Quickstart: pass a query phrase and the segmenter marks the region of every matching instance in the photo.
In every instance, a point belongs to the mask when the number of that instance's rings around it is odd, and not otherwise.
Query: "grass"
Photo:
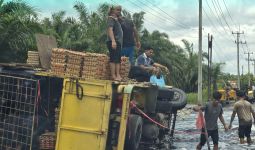
[[[197,93],[188,93],[187,96],[187,103],[190,104],[197,104]]]
[[[187,93],[187,103],[190,104],[197,104],[198,102],[198,94],[196,93]],[[208,97],[207,90],[208,89],[204,89],[202,95],[203,101],[204,102],[202,103],[207,102]]]

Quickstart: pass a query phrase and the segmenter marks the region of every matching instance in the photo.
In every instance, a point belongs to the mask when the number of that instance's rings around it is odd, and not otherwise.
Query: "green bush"
[[[187,96],[187,103],[190,104],[197,104],[197,93],[188,93]]]
[[[198,104],[198,93],[187,93],[187,103],[190,104]],[[203,103],[207,102],[208,100],[207,101],[208,97],[208,93],[207,89],[203,89],[202,97],[203,99]]]

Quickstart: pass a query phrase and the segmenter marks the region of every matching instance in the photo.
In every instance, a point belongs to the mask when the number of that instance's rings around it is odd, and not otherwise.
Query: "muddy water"
[[[175,136],[174,143],[175,149],[182,150],[194,150],[200,139],[199,129],[198,131],[196,128],[196,123],[197,113],[192,111],[188,109],[183,109],[178,115],[176,124],[176,128],[174,138]],[[238,119],[236,115],[234,122],[232,124],[232,129],[226,132],[225,131],[223,126],[221,122],[218,120],[219,133],[219,148],[223,150],[255,150],[255,144],[253,145],[248,146],[247,144],[239,144],[238,133],[238,128],[237,130],[238,124]],[[232,105],[234,104],[230,104],[230,105],[223,108],[224,113],[223,115],[226,123],[229,124],[233,108]],[[253,124],[251,136],[253,141],[254,144],[255,142],[255,128]],[[211,150],[213,146],[211,138],[209,138]],[[203,148],[203,150],[204,150],[208,149],[206,144]],[[188,108],[192,107],[191,105],[187,105],[189,106],[185,106]],[[255,108],[255,106],[253,103],[253,108]]]

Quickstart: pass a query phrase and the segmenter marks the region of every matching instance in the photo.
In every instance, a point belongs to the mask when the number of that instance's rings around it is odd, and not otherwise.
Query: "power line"
[[[207,0],[206,1],[207,5],[213,15],[219,20],[219,24],[223,27],[224,31],[226,32],[222,22],[221,21],[218,16],[218,15],[215,14],[213,10],[210,6]],[[214,8],[215,8],[214,2],[213,4]],[[217,14],[217,11],[216,12]]]
[[[203,11],[205,14],[210,23],[210,22],[214,29],[215,29],[219,34],[223,34],[219,31],[218,30],[213,22],[210,18],[204,9],[203,7]],[[215,44],[217,46],[218,49],[222,51],[220,47],[217,43],[216,41],[217,38],[214,37],[214,42],[215,42]],[[222,35],[227,36],[225,34]],[[226,59],[222,59],[222,60],[226,60]],[[215,51],[218,54],[217,51]],[[221,57],[222,55],[219,55]],[[228,38],[225,38],[228,39]],[[204,31],[205,32],[205,31]],[[206,34],[206,33],[205,33]],[[232,42],[232,41],[231,42]]]
[[[157,18],[159,18],[162,23],[166,23],[164,22],[165,20],[167,21],[169,21],[162,17],[163,16],[158,16],[153,13],[149,11],[150,12],[147,12],[140,6],[136,3],[130,0],[126,0],[128,1],[135,6],[139,8],[145,12],[150,14],[156,17]],[[174,23],[172,21],[169,22]]]
[[[225,2],[225,0],[223,0],[224,5],[231,20],[236,27],[237,30],[238,28],[231,15],[230,14],[230,13]]]
[[[233,39],[228,39],[230,38],[226,36],[228,35],[221,33],[223,32],[220,32],[214,23],[211,19],[208,14],[203,7],[203,12],[204,12],[208,20],[211,24],[215,31],[216,31],[221,35],[223,36],[221,37],[224,37],[231,42],[235,42],[233,41],[231,40]],[[207,4],[212,14],[216,17],[216,16],[213,12],[213,11],[209,5],[207,1]]]
[[[141,1],[141,0],[137,2],[141,3],[144,7],[145,6],[151,9],[152,11],[157,13],[158,15],[159,13],[159,17],[163,20],[165,20],[165,19],[171,22],[172,23],[176,24],[176,25],[181,28],[188,29],[190,28],[188,27],[186,27],[186,26],[175,21],[173,21],[167,18],[170,18],[168,16],[164,18],[163,16],[162,18],[162,14],[157,10],[152,7],[148,6],[150,5],[145,5],[147,4],[143,2],[145,1]],[[131,0],[127,0],[130,1],[131,3]],[[138,6],[137,4],[136,6]],[[179,23],[177,24],[175,23]]]
[[[186,25],[182,23],[180,23],[182,22],[173,17],[163,10],[156,5],[149,1],[150,0],[144,0],[151,4],[155,7],[157,8],[166,15],[174,20],[175,20],[175,22],[179,24],[185,28],[189,28],[187,29],[191,28]]]
[[[157,28],[160,26],[158,25],[160,24],[155,24],[155,23],[149,20],[144,18],[144,20],[152,25]],[[170,32],[178,36],[184,36],[174,31],[172,31]],[[164,27],[165,26],[160,25],[162,27],[160,28],[167,31],[169,30]],[[120,4],[113,0],[111,0],[114,4],[119,5],[120,5]],[[135,13],[125,8],[126,11],[133,14]],[[132,4],[134,5],[140,8],[142,8],[137,5],[138,4],[132,3]],[[185,37],[194,38],[199,38],[197,37],[187,36]],[[153,15],[157,17],[154,13]],[[148,13],[146,11],[143,12]],[[162,23],[165,24],[165,22]],[[123,5],[122,7],[124,8]],[[162,22],[161,19],[160,21]]]
[[[218,10],[220,10],[222,17],[228,27],[230,32],[232,31],[229,25],[223,12],[221,8],[220,4],[218,0],[215,0],[216,2],[215,3],[217,4],[218,8]],[[214,0],[213,0],[213,1],[214,1]]]
[[[227,40],[229,40],[232,44],[232,41],[227,37],[226,36],[226,34],[222,34],[222,32],[221,32],[217,29],[215,25],[208,15],[206,11],[203,9],[204,12],[207,18],[215,30],[215,31],[219,32],[217,33],[223,36],[225,36]],[[216,45],[220,51],[222,51],[219,45],[218,43],[217,45],[217,38],[214,38]],[[225,58],[224,56],[224,60],[227,60],[226,56]],[[233,64],[231,64],[234,66],[237,66]],[[219,55],[217,56],[221,56],[223,55]],[[217,51],[216,52],[217,54]]]
[[[214,24],[213,22],[208,15],[204,9],[204,12],[206,15],[209,21],[212,25],[214,28],[219,34],[223,34],[223,37],[224,36],[226,36],[226,34],[224,34],[223,33],[218,31],[218,30]],[[220,44],[218,44],[216,39],[214,39],[216,48],[217,48],[221,51],[222,51],[219,45]],[[205,2],[207,2],[207,6],[208,6],[212,14],[217,18],[218,17],[214,14],[212,9],[209,5],[207,1]],[[218,54],[218,51],[215,51],[216,54],[221,57],[222,56],[225,58],[223,59],[226,60],[228,59],[225,59],[226,57],[224,55]],[[234,67],[235,66],[237,66],[230,61],[229,63]],[[226,28],[223,28],[226,33],[227,33],[225,29]],[[232,38],[230,41],[232,42]],[[225,38],[228,39],[229,41],[229,38]]]
[[[233,41],[226,36],[228,35],[221,33],[223,32],[220,32],[216,26],[207,13],[203,7],[203,11],[206,16],[208,20],[211,24],[214,30],[218,32],[218,34],[222,35],[222,37],[224,37],[232,43]],[[214,51],[219,58],[224,62],[226,62],[224,61],[229,59],[223,55],[218,53],[217,49],[218,50],[222,52],[223,52],[223,51],[220,45],[217,41],[218,41],[216,37],[214,37],[214,42],[217,50],[216,49],[215,51]],[[208,6],[211,11],[212,14],[216,17],[211,8],[209,7],[211,6]],[[229,62],[233,67],[236,66],[236,65],[231,62]],[[209,5],[208,3],[207,1],[207,5]],[[225,58],[222,58],[223,57]]]
[[[207,18],[212,25],[215,30],[220,34],[223,36],[225,36],[225,38],[231,42],[232,42],[234,41],[230,41],[232,40],[228,38],[226,34],[224,34],[218,30],[216,26],[210,18],[208,14],[207,13],[203,7],[203,10]]]
[[[134,3],[133,1],[127,0],[135,6],[139,8],[144,12],[148,14],[148,13],[160,19],[158,20],[163,24],[165,24],[165,18],[163,18],[160,16],[158,16],[152,13],[153,12],[148,12],[146,11],[140,6],[136,3]],[[184,35],[182,35],[176,32],[172,31],[171,32],[179,36],[182,36],[192,38],[199,38],[197,37],[190,36]],[[158,24],[153,23],[153,22],[146,19],[143,20],[146,20],[147,22],[151,22],[150,23],[155,25],[155,27],[158,27]],[[118,4],[116,1],[112,0],[110,0],[116,4]],[[163,29],[167,31],[170,29]],[[163,26],[160,27],[165,28]]]
[[[216,16],[220,23],[222,28],[224,29],[225,33],[229,35],[229,32],[227,32],[222,22],[219,14],[218,13],[218,9],[217,11],[216,4],[215,5],[214,0],[212,0],[212,2],[216,15]],[[206,1],[207,3],[209,7],[210,7],[207,0]],[[230,31],[231,33],[231,30]],[[234,40],[233,39],[233,41],[234,41]]]

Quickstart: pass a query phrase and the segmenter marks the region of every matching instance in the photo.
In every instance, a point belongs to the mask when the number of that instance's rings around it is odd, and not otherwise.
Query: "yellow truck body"
[[[56,145],[56,150],[106,150],[109,123],[110,117],[111,106],[112,98],[112,82],[107,80],[93,80],[79,81],[79,84],[82,88],[84,92],[83,94],[84,96],[80,99],[77,98],[77,94],[76,82],[65,78],[63,88],[61,104],[59,120]],[[124,89],[124,96],[123,101],[122,112],[119,120],[120,122],[120,128],[118,138],[118,145],[114,149],[120,150],[124,149],[125,134],[126,130],[126,125],[128,113],[130,97],[129,93],[132,91],[125,90],[126,86],[121,85],[120,90]]]
[[[59,150],[80,150],[84,149],[99,150],[104,150],[106,146],[107,133],[108,129],[109,116],[111,104],[111,85],[108,81],[102,82],[80,82],[81,86],[82,86],[84,91],[84,95],[81,100],[77,100],[75,84],[69,80],[65,80],[63,89],[58,130],[56,149]]]

